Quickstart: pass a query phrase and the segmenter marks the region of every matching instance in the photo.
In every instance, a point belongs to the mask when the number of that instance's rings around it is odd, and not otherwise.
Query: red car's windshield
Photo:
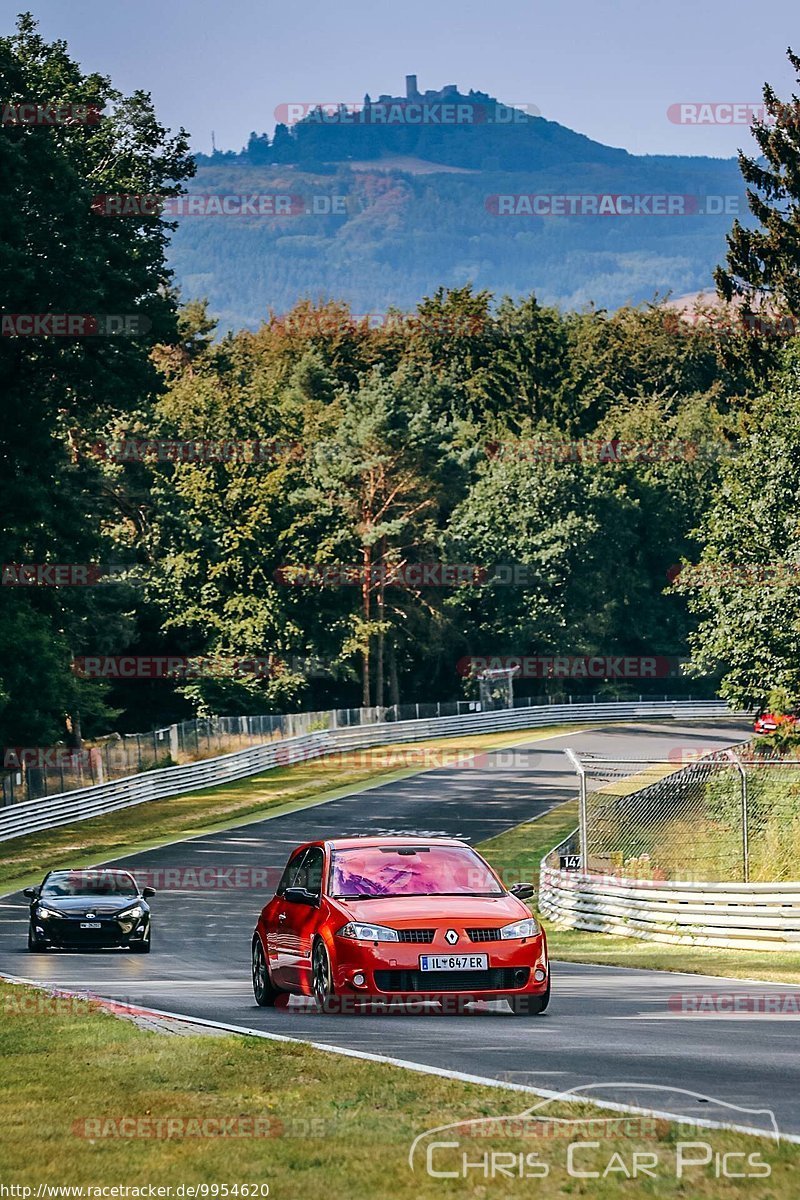
[[[503,889],[478,855],[467,847],[450,846],[390,847],[365,846],[334,850],[332,857],[329,893],[337,898],[431,895],[501,895]]]

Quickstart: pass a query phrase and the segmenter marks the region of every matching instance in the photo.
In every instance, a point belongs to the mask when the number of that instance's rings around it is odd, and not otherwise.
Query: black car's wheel
[[[41,941],[35,934],[31,925],[29,925],[27,939],[27,949],[31,952],[41,952],[45,949],[45,945]]]
[[[547,988],[541,995],[509,997],[508,1002],[513,1014],[521,1016],[536,1016],[541,1014],[547,1009],[550,999],[550,979],[548,974]]]
[[[151,947],[151,935],[149,925],[146,934],[142,941],[130,944],[129,948],[133,953],[146,954],[150,953]]]
[[[335,993],[330,958],[324,942],[319,937],[315,942],[312,954],[312,990],[318,1013],[330,1013],[335,1011]]]
[[[283,994],[280,990],[275,988],[272,982],[260,938],[254,937],[252,945],[252,979],[254,996],[257,1004],[262,1007],[274,1007],[279,996]]]

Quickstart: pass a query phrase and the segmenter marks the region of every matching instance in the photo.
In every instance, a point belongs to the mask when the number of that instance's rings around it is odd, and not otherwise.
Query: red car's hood
[[[399,928],[426,926],[437,923],[474,921],[494,925],[503,925],[530,915],[527,906],[514,896],[504,894],[496,897],[466,896],[429,896],[370,899],[334,902],[352,919]]]

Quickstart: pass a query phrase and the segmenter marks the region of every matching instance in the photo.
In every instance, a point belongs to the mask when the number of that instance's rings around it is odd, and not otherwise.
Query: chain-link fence
[[[371,708],[287,714],[200,718],[156,729],[148,733],[114,734],[91,743],[76,751],[63,747],[6,748],[4,758],[6,769],[0,775],[0,792],[3,805],[49,796],[167,766],[182,764],[229,753],[266,742],[326,729],[373,723],[382,718],[379,709]]]
[[[579,843],[581,870],[623,878],[652,880],[778,882],[797,879],[800,856],[800,757],[760,757],[750,745],[706,754],[682,767],[674,761],[611,760],[587,754],[571,755],[580,777],[581,791]]]

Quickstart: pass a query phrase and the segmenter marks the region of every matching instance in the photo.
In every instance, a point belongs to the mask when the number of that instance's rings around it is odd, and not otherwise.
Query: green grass
[[[431,1179],[421,1158],[413,1174],[407,1161],[412,1140],[425,1131],[450,1122],[522,1113],[537,1102],[532,1096],[453,1081],[322,1052],[305,1045],[238,1037],[173,1036],[144,1031],[83,1001],[54,1001],[32,989],[0,983],[0,1127],[0,1181],[6,1185],[91,1185],[268,1184],[275,1200],[321,1195],[328,1200],[387,1200],[439,1200],[443,1197],[591,1197],[603,1200],[644,1195],[690,1196],[695,1200],[726,1195],[758,1200],[788,1200],[796,1196],[800,1148],[722,1131],[679,1130],[665,1121],[650,1121],[632,1137],[604,1136],[580,1127],[568,1139],[512,1138],[502,1129],[480,1139],[461,1136],[461,1146],[473,1163],[486,1152],[537,1153],[550,1169],[548,1180],[501,1178],[489,1180],[473,1169],[466,1179]],[[692,1171],[688,1186],[674,1182],[676,1142],[705,1140],[717,1151],[756,1153],[770,1166],[770,1178],[718,1181],[709,1167]],[[658,1183],[620,1180],[619,1170],[603,1181],[570,1179],[565,1168],[567,1140],[590,1140],[600,1145],[580,1152],[581,1169],[602,1171],[614,1153],[630,1161],[634,1149],[659,1155]],[[118,1131],[142,1132],[174,1119],[196,1122],[194,1129],[220,1130],[219,1122],[236,1118],[244,1136],[179,1136],[119,1136]],[[539,1111],[544,1117],[597,1118],[602,1113],[589,1105],[547,1105]],[[434,1166],[450,1170],[461,1166],[460,1151],[439,1151]],[[391,1023],[392,1042],[402,1037],[401,1018],[382,1018]],[[535,1030],[521,1022],[520,1035],[530,1040]],[[256,1126],[273,1136],[246,1136]]]
[[[538,884],[540,862],[545,855],[576,829],[578,822],[578,801],[574,800],[557,806],[535,820],[521,824],[481,844],[480,852],[498,872],[507,886],[518,880]]]
[[[424,753],[465,757],[577,730],[574,726],[553,726],[536,730],[460,736],[357,751],[272,770],[228,784],[147,803],[80,822],[1,843],[0,889],[9,892],[39,881],[46,870],[70,866],[83,867],[172,841],[291,811],[367,787],[418,773],[412,756]]]

